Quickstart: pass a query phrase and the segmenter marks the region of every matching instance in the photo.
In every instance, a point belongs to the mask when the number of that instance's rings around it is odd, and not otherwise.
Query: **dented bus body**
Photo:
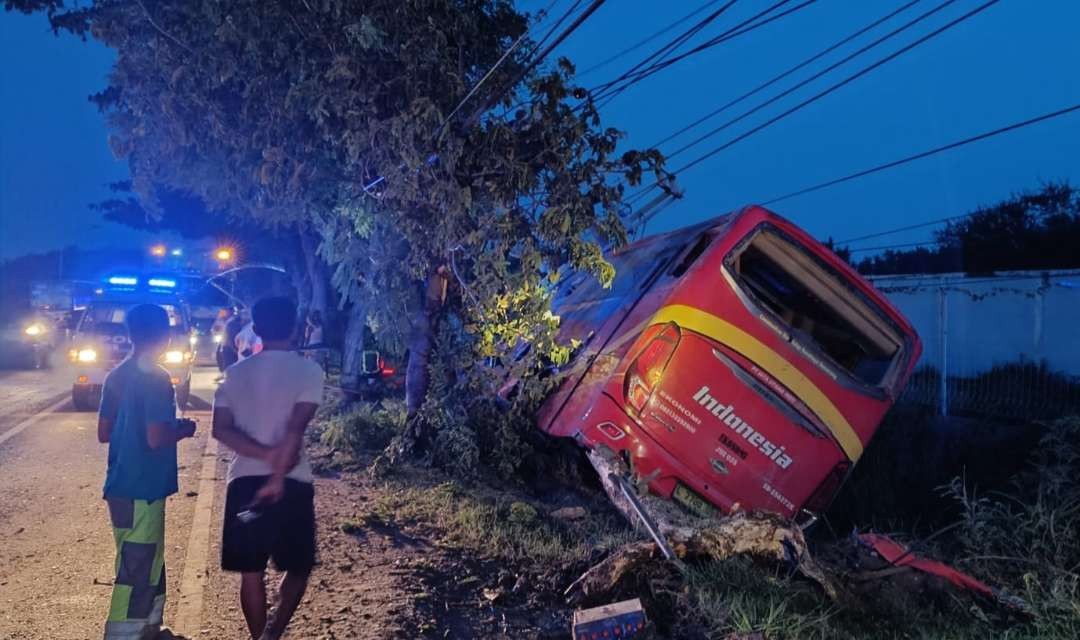
[[[550,435],[575,438],[585,448],[603,445],[617,452],[656,494],[673,499],[697,513],[761,509],[802,520],[827,508],[906,382],[921,352],[921,342],[911,325],[879,292],[832,252],[789,221],[756,205],[682,230],[641,240],[608,256],[617,270],[613,285],[606,289],[584,273],[562,282],[553,304],[563,339],[580,341],[578,352],[565,367],[566,380],[541,409],[538,426]]]

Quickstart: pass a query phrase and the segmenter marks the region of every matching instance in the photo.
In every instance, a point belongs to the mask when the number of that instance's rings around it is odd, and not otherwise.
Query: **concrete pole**
[[[948,367],[948,296],[945,287],[940,287],[938,294],[939,312],[938,316],[939,330],[940,360],[939,370],[940,374],[939,389],[939,414],[947,417],[949,409],[948,389],[947,382],[949,372]]]

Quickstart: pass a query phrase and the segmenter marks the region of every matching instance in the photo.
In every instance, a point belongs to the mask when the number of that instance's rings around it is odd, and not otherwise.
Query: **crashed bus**
[[[590,450],[602,445],[617,453],[654,493],[674,500],[697,514],[761,509],[806,522],[827,508],[903,388],[921,352],[921,342],[911,325],[884,297],[833,252],[792,223],[756,205],[685,229],[644,239],[609,255],[617,273],[610,289],[582,272],[564,281],[556,293],[552,311],[561,317],[560,337],[581,343],[565,370],[566,379],[540,410],[539,427],[550,435],[573,438]]]

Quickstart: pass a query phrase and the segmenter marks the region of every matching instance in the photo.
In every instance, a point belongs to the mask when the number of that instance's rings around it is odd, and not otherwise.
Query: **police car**
[[[176,392],[176,400],[179,407],[185,407],[190,397],[191,377],[194,355],[192,348],[190,317],[186,306],[177,291],[177,278],[165,275],[142,276],[130,274],[108,276],[98,295],[88,303],[72,337],[69,359],[74,367],[72,398],[75,409],[81,411],[94,410],[99,406],[102,386],[106,375],[130,353],[131,347],[125,323],[128,310],[137,305],[149,303],[161,306],[168,314],[171,333],[169,344],[160,357],[160,363],[168,371]]]

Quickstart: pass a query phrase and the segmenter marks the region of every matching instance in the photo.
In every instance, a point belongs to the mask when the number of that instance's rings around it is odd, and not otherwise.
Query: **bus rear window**
[[[881,384],[903,343],[899,334],[865,298],[853,291],[841,274],[815,259],[804,249],[777,233],[767,229],[758,232],[756,236],[728,259],[728,266],[742,290],[761,306],[779,318],[798,343],[811,343],[834,362],[863,383],[874,386]]]

